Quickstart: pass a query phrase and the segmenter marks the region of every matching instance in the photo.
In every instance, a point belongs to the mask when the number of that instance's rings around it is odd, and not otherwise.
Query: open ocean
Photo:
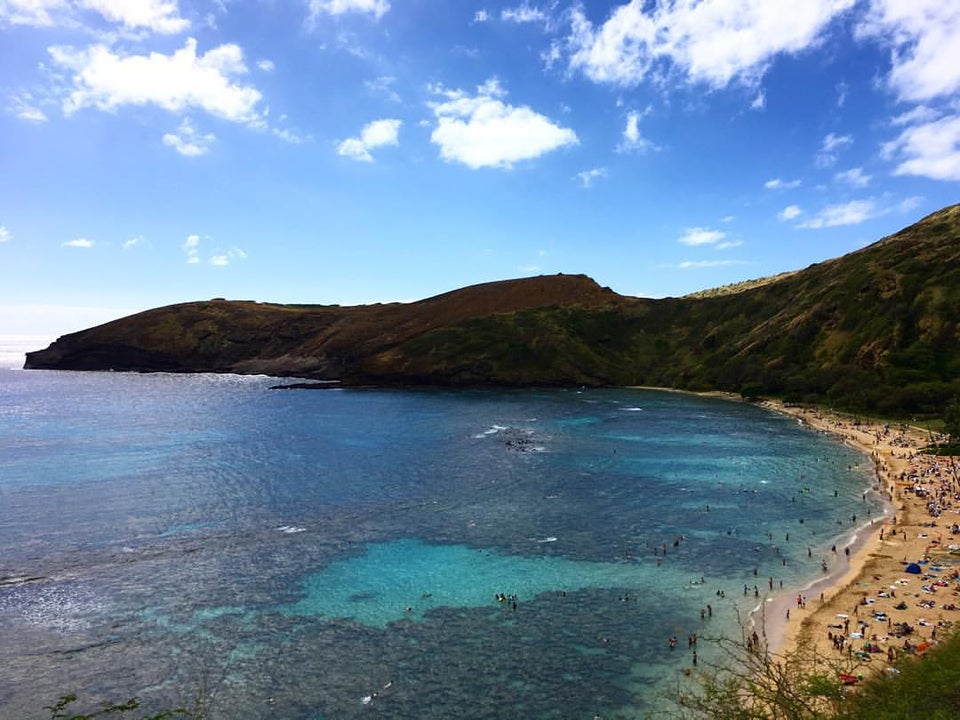
[[[192,701],[202,686],[210,699],[211,719],[306,720],[365,718],[648,718],[693,663],[688,637],[737,632],[737,622],[770,591],[796,594],[867,516],[882,514],[880,500],[867,493],[873,474],[868,459],[788,418],[746,404],[672,393],[632,390],[445,391],[441,390],[270,391],[278,379],[238,376],[0,371],[0,719],[49,718],[43,707],[74,691],[84,703],[140,696],[145,712]],[[710,643],[699,641],[700,658],[710,658]]]

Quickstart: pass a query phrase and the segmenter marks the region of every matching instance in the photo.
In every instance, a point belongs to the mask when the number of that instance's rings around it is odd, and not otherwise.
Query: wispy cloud
[[[795,205],[789,205],[780,212],[777,217],[782,221],[786,222],[791,221],[799,217],[803,212],[799,206]]]
[[[583,171],[577,174],[575,177],[581,184],[585,188],[590,188],[596,179],[604,178],[607,176],[607,172],[606,168],[595,168]]]
[[[98,11],[106,20],[123,25],[126,29],[137,30],[144,29],[161,34],[174,34],[182,32],[190,26],[190,22],[179,15],[177,0],[79,0],[79,5],[84,8]]]
[[[321,13],[337,16],[348,13],[367,14],[372,15],[377,21],[390,10],[391,6],[389,0],[308,0],[309,13],[307,21],[309,26],[314,24]]]
[[[147,241],[143,235],[138,235],[130,238],[122,243],[122,250],[128,250],[143,244]]]
[[[815,163],[817,167],[822,168],[832,167],[838,160],[840,150],[852,144],[854,139],[849,135],[840,135],[833,133],[829,133],[824,139],[818,152],[815,158]]]
[[[634,152],[645,152],[652,149],[656,149],[655,144],[643,136],[640,130],[639,121],[651,112],[651,108],[647,107],[643,112],[632,111],[628,113],[625,127],[622,133],[621,141],[617,147],[617,152],[623,153]]]
[[[247,258],[247,254],[241,248],[233,247],[228,250],[214,255],[209,259],[209,263],[214,266],[223,267],[229,265],[237,260],[243,260]]]
[[[846,203],[830,205],[824,208],[814,216],[799,225],[800,228],[819,229],[832,227],[856,225],[884,214],[873,199],[851,201]]]
[[[193,125],[189,118],[185,118],[181,123],[176,132],[164,134],[162,138],[163,144],[174,149],[183,156],[194,157],[206,154],[216,138],[212,133],[200,133]]]
[[[954,115],[906,127],[896,139],[886,144],[883,149],[884,157],[896,159],[898,164],[894,172],[897,175],[912,175],[947,181],[960,181],[960,115]]]
[[[872,177],[864,173],[862,169],[858,167],[845,171],[836,173],[834,178],[837,182],[849,185],[855,188],[865,188],[870,182]]]
[[[0,225],[0,243],[4,243],[10,241],[13,237],[12,233],[4,226]]]
[[[199,250],[201,239],[198,234],[190,234],[186,239],[182,246],[181,246],[186,255],[188,265],[189,264],[196,264],[200,263]]]
[[[337,150],[339,155],[363,162],[373,163],[374,159],[370,151],[381,147],[398,145],[398,136],[402,121],[398,119],[381,119],[369,123],[363,127],[359,137],[348,138],[339,143]]]
[[[84,238],[78,238],[61,243],[63,247],[88,249],[94,246],[94,241]]]
[[[686,229],[682,235],[677,239],[679,243],[692,246],[714,245],[727,238],[727,233],[720,231],[697,227]]]
[[[779,178],[774,178],[764,183],[764,187],[769,190],[779,190],[794,189],[801,186],[802,181],[798,179],[794,180],[783,180]]]

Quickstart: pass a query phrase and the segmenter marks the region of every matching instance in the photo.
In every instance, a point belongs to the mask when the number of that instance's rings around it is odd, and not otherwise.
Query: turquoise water
[[[870,480],[869,463],[849,449],[788,419],[745,404],[651,391],[276,391],[267,377],[0,372],[0,654],[0,717],[44,717],[40,709],[68,691],[93,701],[139,695],[148,711],[191,700],[201,683],[212,692],[211,718],[321,718],[656,717],[661,695],[692,666],[687,636],[737,632],[737,619],[768,595],[792,591],[820,573],[820,556],[881,506],[863,493]]]

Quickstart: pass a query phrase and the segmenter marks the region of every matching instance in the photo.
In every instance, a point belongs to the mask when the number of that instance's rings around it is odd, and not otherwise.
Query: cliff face
[[[28,354],[27,368],[242,372],[342,380],[347,384],[532,385],[608,385],[644,384],[771,394],[893,413],[935,412],[960,390],[960,206],[951,206],[860,251],[764,282],[744,285],[725,292],[678,299],[645,300],[620,296],[583,276],[558,275],[477,285],[413,303],[351,307],[270,305],[248,302],[209,301],[159,308],[64,337],[45,350]]]

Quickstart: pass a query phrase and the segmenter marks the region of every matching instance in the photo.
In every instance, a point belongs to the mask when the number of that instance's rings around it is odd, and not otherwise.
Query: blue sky
[[[298,303],[357,303],[419,299],[465,285],[536,274],[585,273],[622,294],[656,297],[674,295],[799,268],[859,248],[960,199],[960,3],[941,0],[653,0],[630,2],[506,2],[418,0],[0,0],[0,333],[62,333],[147,307],[212,297]]]

